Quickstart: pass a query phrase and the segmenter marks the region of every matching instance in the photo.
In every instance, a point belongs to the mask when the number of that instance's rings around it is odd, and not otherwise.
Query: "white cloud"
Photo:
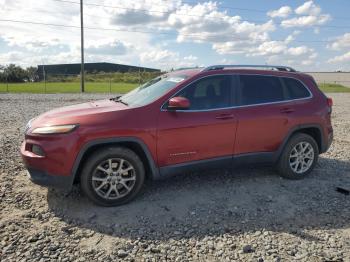
[[[220,60],[220,63],[223,64],[232,64],[236,63],[235,60],[231,59],[224,58]]]
[[[148,25],[152,23],[163,22],[167,20],[169,16],[181,3],[181,1],[169,1],[165,3],[163,0],[141,0],[135,1],[113,0],[105,1],[105,5],[109,5],[112,7],[104,9],[110,16],[111,23],[117,25]],[[113,8],[114,5],[117,8]]]
[[[78,48],[77,50],[73,50],[68,52],[61,52],[53,55],[48,58],[49,59],[49,63],[48,61],[44,59],[42,62],[46,64],[53,63],[53,64],[68,63],[79,63],[80,61],[79,52]],[[86,62],[88,62],[87,60]]]
[[[170,51],[165,49],[154,49],[154,50],[147,52],[141,53],[140,56],[140,60],[144,63],[150,64],[155,67],[167,69],[183,67],[192,67],[198,65],[194,62],[197,60],[197,57],[191,55],[186,57],[181,57],[179,53],[177,52]]]
[[[7,61],[14,61],[11,63],[16,63],[21,62],[22,59],[26,57],[25,56],[23,52],[13,51],[9,52],[0,54],[0,64],[4,64],[9,62]]]
[[[2,39],[11,47],[21,47],[26,49],[32,52],[40,52],[51,47],[60,48],[65,48],[63,47],[68,45],[61,43],[60,43],[59,39],[55,37],[35,36],[20,35],[12,34],[7,34],[2,37]]]
[[[288,49],[287,42],[285,41],[270,41],[262,44],[257,47],[250,50],[250,55],[248,56],[260,56],[275,55],[280,54],[281,56],[285,55],[294,56],[300,56],[304,55],[311,56],[314,52],[314,50],[305,46],[289,47]]]
[[[103,42],[99,41],[95,43],[91,42],[86,46],[85,50],[87,54],[93,54],[112,55],[110,56],[119,55],[123,55],[127,53],[128,49],[128,48],[132,48],[131,46],[118,40],[111,40],[109,41]]]
[[[247,57],[251,59],[265,61],[275,56],[278,63],[289,61],[300,64],[312,61],[317,57],[316,51],[310,48],[293,44],[298,32],[281,31],[288,27],[296,27],[317,26],[330,20],[330,16],[322,13],[321,8],[312,1],[308,1],[295,9],[292,17],[293,10],[288,6],[283,6],[267,13],[267,18],[282,18],[282,28],[277,28],[273,19],[263,23],[249,22],[240,16],[221,9],[218,2],[207,1],[192,4],[178,0],[139,0],[135,2],[120,0],[102,0],[98,4],[117,7],[85,6],[85,27],[107,28],[112,30],[93,30],[85,28],[86,62],[93,62],[101,61],[134,64],[157,67],[182,67],[199,65],[213,60],[220,61],[224,56],[227,62]],[[79,28],[66,28],[15,23],[1,22],[0,41],[0,58],[6,62],[16,62],[24,64],[49,63],[67,63],[80,61],[80,33]],[[47,23],[79,26],[79,5],[49,0],[42,0],[39,6],[35,0],[0,0],[0,18],[5,19],[14,19]],[[181,54],[173,43],[173,37],[166,34],[174,34],[178,43],[186,42],[192,51],[196,49],[201,43],[204,51],[209,45],[215,53],[198,55]],[[345,40],[340,37],[329,47],[336,50],[348,47]],[[280,30],[277,35],[288,33],[284,41],[276,41],[270,34],[276,30]],[[147,31],[153,34],[144,34],[136,31]],[[154,34],[158,32],[165,33],[161,35]],[[350,32],[348,37],[345,33],[344,38],[350,37]],[[11,50],[7,54],[4,50]],[[197,51],[202,52],[202,48]]]
[[[224,12],[218,10],[218,5],[214,2],[208,2],[204,3],[200,3],[192,6],[186,4],[181,6],[178,10],[170,15],[168,21],[170,26],[176,29],[178,33],[177,42],[188,42],[207,43],[211,44],[213,49],[219,54],[234,54],[245,53],[248,48],[259,46],[262,43],[270,40],[269,33],[275,30],[276,28],[272,20],[262,24],[258,24],[245,21],[239,16],[231,16]],[[189,14],[197,14],[194,16],[183,16],[184,13]]]
[[[286,44],[284,42],[278,41],[268,41],[261,44],[256,48],[251,49],[251,55],[253,56],[270,55],[283,53],[286,48]]]
[[[267,15],[273,18],[278,17],[286,18],[287,17],[292,13],[292,8],[288,6],[282,6],[282,7],[276,10],[272,10],[267,13]]]
[[[6,61],[4,55],[2,61],[8,63],[16,61],[30,65],[41,64],[43,60],[47,63],[60,63],[79,62],[80,58],[80,32],[79,28],[68,28],[38,25],[32,25],[17,23],[1,22],[0,41],[0,53],[2,53],[2,48],[23,52],[23,60],[18,60],[10,59]],[[93,30],[85,29],[86,62],[98,62],[108,61],[119,62],[124,61],[129,64],[138,63],[138,54],[140,50],[144,51],[154,46],[151,42],[152,36],[145,34],[134,32],[122,32],[110,30]],[[79,25],[79,5],[74,5],[70,3],[57,2],[50,0],[43,0],[38,6],[36,0],[20,0],[14,1],[4,0],[0,1],[0,15],[2,19],[14,19],[14,17],[19,20],[41,22],[54,24]],[[119,30],[129,30],[129,26],[124,26],[117,27],[110,24],[110,15],[102,8],[91,8],[91,6],[85,6],[85,27],[109,28]],[[33,56],[33,59],[24,59],[29,56]],[[100,4],[107,4],[103,2]]]
[[[315,50],[304,45],[300,46],[289,46],[300,32],[301,31],[294,31],[293,33],[286,37],[284,41],[267,40],[255,45],[251,45],[243,43],[240,44],[236,43],[217,43],[215,47],[218,50],[219,54],[238,54],[234,51],[238,48],[244,51],[244,55],[248,57],[262,57],[266,63],[275,64],[288,64],[295,67],[300,68],[307,68],[307,66],[315,64],[315,60],[318,55]]]
[[[169,17],[168,21],[170,25],[178,31],[178,36],[177,40],[180,42],[184,41],[207,42],[211,43],[248,40],[249,41],[264,40],[268,38],[268,32],[275,30],[275,27],[272,21],[270,21],[260,25],[245,21],[239,16],[230,16],[225,12],[218,11],[217,3],[212,2],[208,2],[204,3],[200,3],[194,6],[186,5],[188,4],[183,5],[173,13]],[[193,16],[183,16],[183,14],[196,14]]]
[[[337,37],[335,41],[331,44],[327,46],[329,48],[335,50],[341,50],[345,48],[350,48],[350,33],[345,33],[344,35]]]
[[[311,15],[316,16],[320,14],[321,12],[321,8],[315,4],[314,5],[313,1],[307,1],[302,5],[298,7],[295,9],[295,13],[299,15]]]
[[[298,47],[293,47],[289,48],[286,52],[291,55],[294,56],[299,56],[307,53],[312,51],[311,49],[305,46],[300,46]]]
[[[300,31],[296,30],[294,31],[293,32],[293,33],[287,36],[287,38],[285,40],[286,43],[288,44],[295,40],[295,37],[300,34]]]
[[[167,62],[172,59],[176,59],[178,55],[177,53],[169,51],[170,50],[163,50],[157,51],[159,50],[154,50],[150,52],[145,52],[140,54],[141,61],[146,62],[144,61],[160,62],[164,61]]]
[[[312,53],[309,57],[310,59],[314,59],[318,57],[318,54],[316,52]]]
[[[346,62],[350,61],[350,51],[346,53],[345,53],[342,55],[337,56],[328,60],[329,63],[333,63]]]
[[[183,59],[187,61],[194,61],[198,60],[198,57],[191,55],[184,57]]]
[[[294,56],[286,52],[285,54],[273,55],[268,57],[266,61],[267,63],[272,64],[281,64],[281,60],[284,63],[282,64],[291,66],[297,69],[298,70],[310,70],[310,66],[315,66],[318,62],[314,59],[317,57],[317,53],[306,53],[298,56]]]
[[[326,22],[330,21],[331,18],[330,15],[326,14],[326,15],[315,16],[311,15],[309,16],[305,16],[297,17],[285,20],[284,19],[281,23],[282,27],[288,28],[291,27],[310,27],[312,26],[325,24]]]
[[[285,28],[294,27],[308,27],[320,25],[324,24],[329,21],[331,20],[331,16],[328,14],[322,14],[322,9],[312,1],[307,1],[302,5],[296,8],[295,12],[298,16],[293,18],[284,20],[281,22],[281,26]]]
[[[301,31],[294,31],[291,35],[287,36],[285,40],[283,41],[267,40],[260,43],[250,44],[243,42],[233,42],[217,43],[213,45],[214,49],[218,51],[218,53],[223,55],[228,54],[233,54],[244,53],[248,57],[253,57],[264,56],[269,57],[279,55],[280,59],[278,62],[287,60],[284,57],[307,57],[313,59],[317,57],[315,50],[304,45],[302,46],[289,46],[291,43],[300,32]]]

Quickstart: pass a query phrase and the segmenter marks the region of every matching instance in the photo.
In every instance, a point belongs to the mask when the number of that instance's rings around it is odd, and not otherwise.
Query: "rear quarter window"
[[[306,98],[310,96],[310,94],[306,87],[298,80],[291,78],[283,78],[284,83],[285,83],[287,94],[287,99],[291,100],[294,99]]]

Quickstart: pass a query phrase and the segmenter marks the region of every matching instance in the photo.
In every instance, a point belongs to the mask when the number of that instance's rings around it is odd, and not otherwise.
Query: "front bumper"
[[[48,187],[52,187],[66,190],[70,190],[74,181],[74,177],[69,170],[70,158],[65,158],[63,157],[69,155],[65,152],[55,154],[51,151],[45,150],[46,155],[42,156],[34,153],[29,148],[31,144],[26,141],[24,141],[21,147],[20,153],[24,164],[28,171],[28,176],[33,183],[43,186]]]
[[[72,183],[73,185],[72,177],[70,176],[59,176],[51,175],[47,173],[44,171],[31,168],[27,168],[28,170],[28,176],[30,180],[34,183],[38,185],[48,187],[52,187],[67,190],[71,189]]]

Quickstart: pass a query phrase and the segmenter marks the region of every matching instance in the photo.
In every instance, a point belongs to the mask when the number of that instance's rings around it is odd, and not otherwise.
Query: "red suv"
[[[79,183],[86,196],[99,205],[112,206],[123,204],[134,198],[142,187],[145,178],[158,179],[193,170],[224,167],[233,168],[241,164],[274,164],[282,176],[291,179],[301,179],[313,170],[317,162],[319,154],[325,152],[332,142],[333,134],[331,123],[332,100],[322,93],[311,76],[296,71],[290,67],[276,66],[219,65],[214,66],[170,72],[154,79],[126,94],[112,99],[86,103],[55,109],[39,116],[28,123],[24,141],[21,148],[21,155],[33,182],[41,185],[70,189],[73,183]]]

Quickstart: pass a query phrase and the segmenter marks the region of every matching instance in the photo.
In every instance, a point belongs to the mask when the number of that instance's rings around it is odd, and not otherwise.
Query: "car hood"
[[[83,121],[93,115],[129,109],[129,107],[121,103],[106,99],[107,100],[101,100],[88,102],[69,106],[62,107],[55,109],[49,111],[42,114],[33,120],[31,124],[32,126],[47,125],[71,124],[76,123]]]

